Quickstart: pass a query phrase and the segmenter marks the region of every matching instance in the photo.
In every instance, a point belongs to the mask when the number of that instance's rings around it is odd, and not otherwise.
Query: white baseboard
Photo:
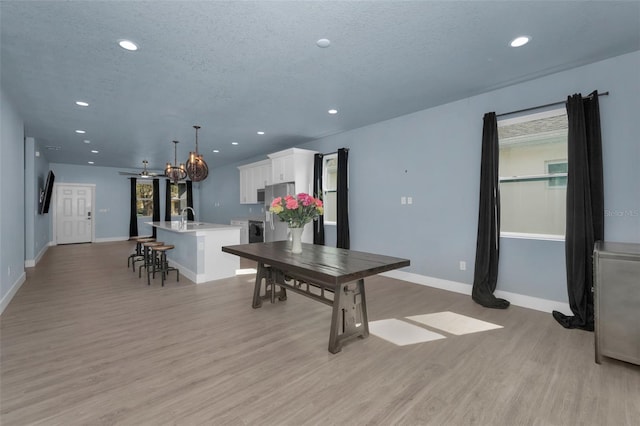
[[[41,250],[36,256],[35,259],[29,259],[25,260],[25,267],[35,267],[37,264],[42,258],[46,252],[48,248],[48,247],[52,245],[50,241],[49,243],[45,244]]]
[[[178,263],[170,259],[168,259],[169,266],[176,268],[179,270],[180,275],[185,277],[190,280],[194,283],[197,283],[198,279],[198,275],[194,272]]]
[[[0,315],[2,314],[21,286],[26,280],[26,272],[23,271],[16,281],[11,287],[10,289],[0,301]]]
[[[447,280],[401,271],[394,270],[380,274],[380,275],[431,287],[445,290],[468,295],[470,296],[472,291],[472,285],[453,281]],[[496,290],[494,294],[498,297],[503,298],[507,300],[514,305],[549,313],[555,310],[565,313],[567,315],[572,315],[570,307],[568,303],[544,299],[500,290]]]

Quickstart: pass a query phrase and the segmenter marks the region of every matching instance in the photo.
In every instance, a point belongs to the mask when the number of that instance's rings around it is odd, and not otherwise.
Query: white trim
[[[500,232],[500,238],[522,239],[535,240],[551,241],[564,242],[566,238],[562,235],[548,234],[520,233],[516,232]]]
[[[0,315],[2,314],[24,282],[26,281],[26,273],[27,272],[23,271],[16,281],[5,295],[0,302]]]
[[[45,244],[39,253],[36,255],[35,259],[29,259],[25,260],[25,267],[35,267],[37,264],[39,262],[46,252],[49,246],[52,245],[50,241],[49,243]]]
[[[413,283],[454,292],[469,295],[471,295],[472,285],[448,280],[395,270],[379,274],[380,275]],[[513,305],[550,313],[555,310],[571,316],[571,310],[568,303],[544,299],[500,290],[496,290],[494,294],[498,297],[506,299]]]

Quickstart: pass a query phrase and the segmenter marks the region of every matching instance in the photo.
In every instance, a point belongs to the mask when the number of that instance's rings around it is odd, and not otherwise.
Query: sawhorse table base
[[[334,287],[315,282],[304,276],[292,276],[287,272],[258,262],[252,306],[256,309],[261,307],[263,300],[268,300],[274,304],[276,297],[281,301],[287,300],[287,289],[333,307],[328,350],[332,353],[340,352],[345,342],[356,338],[367,338],[369,333],[364,284],[364,278],[341,284]],[[264,284],[264,292],[261,291]]]

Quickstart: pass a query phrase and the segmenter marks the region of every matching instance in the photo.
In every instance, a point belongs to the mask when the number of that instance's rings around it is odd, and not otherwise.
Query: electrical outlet
[[[411,204],[409,205],[413,204],[413,200],[412,197],[407,197],[407,204]]]
[[[460,261],[459,264],[459,268],[461,271],[465,271],[466,269],[466,262],[464,261]]]

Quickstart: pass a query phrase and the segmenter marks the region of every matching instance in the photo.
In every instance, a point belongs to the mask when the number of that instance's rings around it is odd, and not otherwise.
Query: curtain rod
[[[498,117],[529,111],[544,108],[557,105],[565,104],[567,102],[565,101],[557,101],[559,102],[555,102],[543,105],[532,107],[527,108],[515,111],[508,112],[495,115]],[[610,92],[606,92],[598,93],[598,96],[608,96]],[[583,99],[587,99],[591,97],[592,96],[586,96],[588,97],[583,97]]]
[[[323,153],[319,153],[324,156],[327,155],[337,154],[339,152],[337,151],[333,151],[335,152]],[[340,148],[343,149],[348,152],[349,150],[349,148]]]

